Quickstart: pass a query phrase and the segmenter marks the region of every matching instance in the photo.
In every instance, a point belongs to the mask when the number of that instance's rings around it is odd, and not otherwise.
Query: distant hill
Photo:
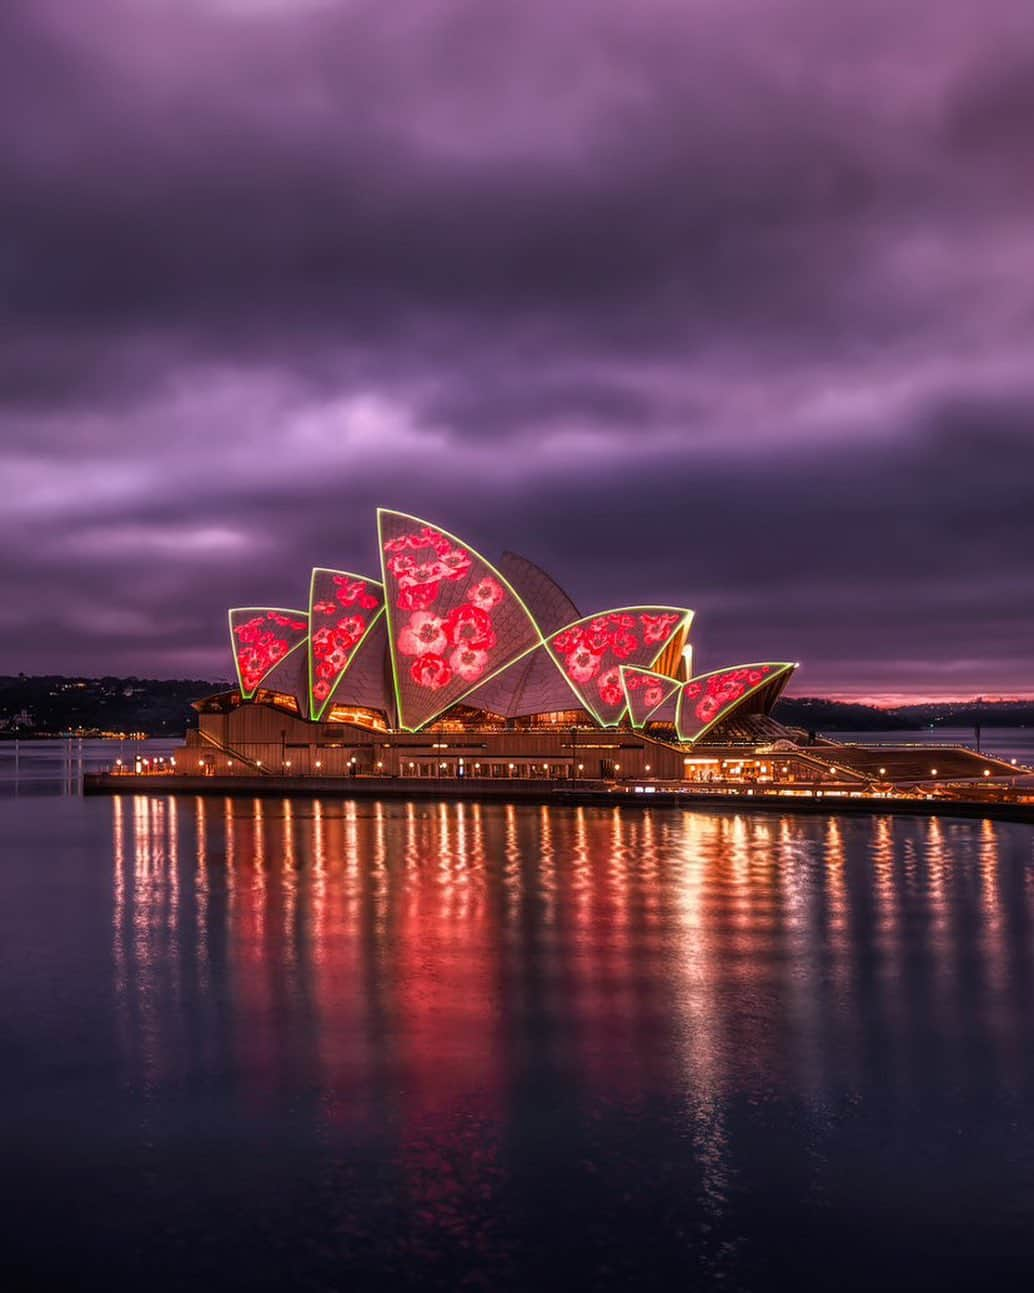
[[[165,680],[112,677],[95,678],[17,675],[0,677],[0,737],[60,734],[70,732],[86,735],[140,732],[154,736],[176,736],[197,725],[197,714],[190,706],[191,701],[227,688],[230,683],[201,680]]]
[[[780,722],[813,731],[913,730],[927,726],[994,727],[1034,726],[1034,700],[984,700],[980,698],[965,702],[943,702],[900,706],[885,709],[867,705],[816,698],[783,697],[776,705],[774,715]]]
[[[112,676],[100,678],[19,675],[0,677],[0,739],[16,736],[140,732],[155,736],[175,736],[196,725],[197,715],[190,702],[234,685],[224,680],[162,680]],[[774,709],[775,717],[790,726],[818,732],[913,729],[928,726],[1034,726],[1034,700],[950,702],[902,706],[890,709],[818,698],[783,697]]]

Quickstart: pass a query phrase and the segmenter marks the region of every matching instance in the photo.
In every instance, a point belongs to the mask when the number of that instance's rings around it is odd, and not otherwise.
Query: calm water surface
[[[1031,827],[976,822],[488,806],[127,796],[89,799],[0,785],[2,1261],[10,1287],[366,1289],[915,1288],[1023,1288],[1034,1278],[1034,862]]]

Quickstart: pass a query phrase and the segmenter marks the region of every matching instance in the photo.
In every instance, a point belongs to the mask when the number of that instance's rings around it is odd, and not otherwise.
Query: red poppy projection
[[[320,718],[355,655],[358,648],[383,611],[384,601],[383,587],[379,582],[354,573],[317,567],[312,573],[310,588],[309,684],[310,688],[310,714],[315,719]]]
[[[415,731],[542,640],[530,613],[506,579],[479,554],[447,532],[405,514],[383,510],[377,513],[391,656],[401,727]]]
[[[232,609],[229,613],[231,642],[242,698],[250,699],[271,670],[292,651],[301,646],[308,632],[309,622],[307,612],[277,608],[251,608]]]
[[[680,692],[676,716],[676,729],[680,739],[689,742],[697,741],[716,723],[742,704],[749,696],[794,668],[792,664],[768,663],[754,663],[728,668],[694,678],[683,684]]]
[[[629,716],[634,727],[642,727],[653,714],[678,691],[681,685],[678,680],[649,670],[622,665],[620,669],[621,679],[627,701]]]
[[[546,639],[547,646],[582,705],[605,726],[616,725],[627,706],[621,680],[621,666],[649,667],[661,653],[676,629],[689,623],[692,613],[682,609],[646,606],[621,609],[584,618]]]

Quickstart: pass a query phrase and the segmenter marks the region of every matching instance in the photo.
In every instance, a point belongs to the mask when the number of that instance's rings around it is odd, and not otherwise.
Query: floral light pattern
[[[283,610],[272,608],[246,608],[230,611],[231,640],[242,694],[245,698],[252,696],[263,680],[286,655],[301,643],[310,626],[306,612]]]
[[[790,666],[758,663],[731,668],[694,678],[683,684],[679,707],[678,728],[680,738],[689,741],[698,740],[705,730],[736,708],[739,703],[762,684]]]
[[[381,513],[381,535],[386,593],[389,605],[390,638],[403,722],[410,727],[420,727],[506,663],[540,640],[532,619],[500,575],[475,552],[435,527],[398,513]]]
[[[312,717],[319,718],[348,667],[358,646],[383,610],[383,590],[379,582],[346,572],[319,568],[313,571],[310,595],[310,613],[309,670]]]
[[[677,680],[655,672],[622,666],[621,675],[628,702],[630,716],[634,727],[642,726],[653,713],[678,690],[680,685]]]
[[[606,725],[613,725],[619,721],[626,704],[621,678],[621,665],[647,666],[655,660],[679,624],[684,621],[688,613],[653,607],[639,607],[614,611],[587,618],[568,626],[552,636],[547,642],[560,667],[588,709]]]

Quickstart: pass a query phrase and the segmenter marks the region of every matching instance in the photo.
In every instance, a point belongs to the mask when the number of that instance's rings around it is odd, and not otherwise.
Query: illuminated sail
[[[612,726],[618,723],[626,707],[626,697],[621,681],[621,667],[649,668],[664,651],[673,635],[688,626],[693,613],[685,609],[659,606],[640,606],[613,610],[578,620],[546,639],[546,645],[581,704],[604,726]]]
[[[319,719],[330,702],[363,641],[383,612],[384,600],[383,587],[379,582],[355,573],[324,568],[314,568],[310,583],[308,664],[310,712],[313,719]]]
[[[678,692],[681,684],[676,679],[650,670],[622,665],[619,670],[632,725],[637,728],[642,727],[671,698]]]
[[[679,693],[676,715],[676,727],[680,740],[695,743],[717,723],[726,718],[762,690],[774,684],[773,692],[777,695],[796,666],[789,663],[754,663],[729,667],[693,678],[683,684]]]
[[[308,632],[309,622],[307,612],[280,608],[232,608],[229,613],[230,637],[241,694],[244,699],[250,699],[272,669],[290,653],[302,646]]]
[[[377,513],[391,661],[401,727],[415,732],[541,642],[541,635],[530,612],[506,577],[471,547],[447,532],[406,514],[383,510]]]

